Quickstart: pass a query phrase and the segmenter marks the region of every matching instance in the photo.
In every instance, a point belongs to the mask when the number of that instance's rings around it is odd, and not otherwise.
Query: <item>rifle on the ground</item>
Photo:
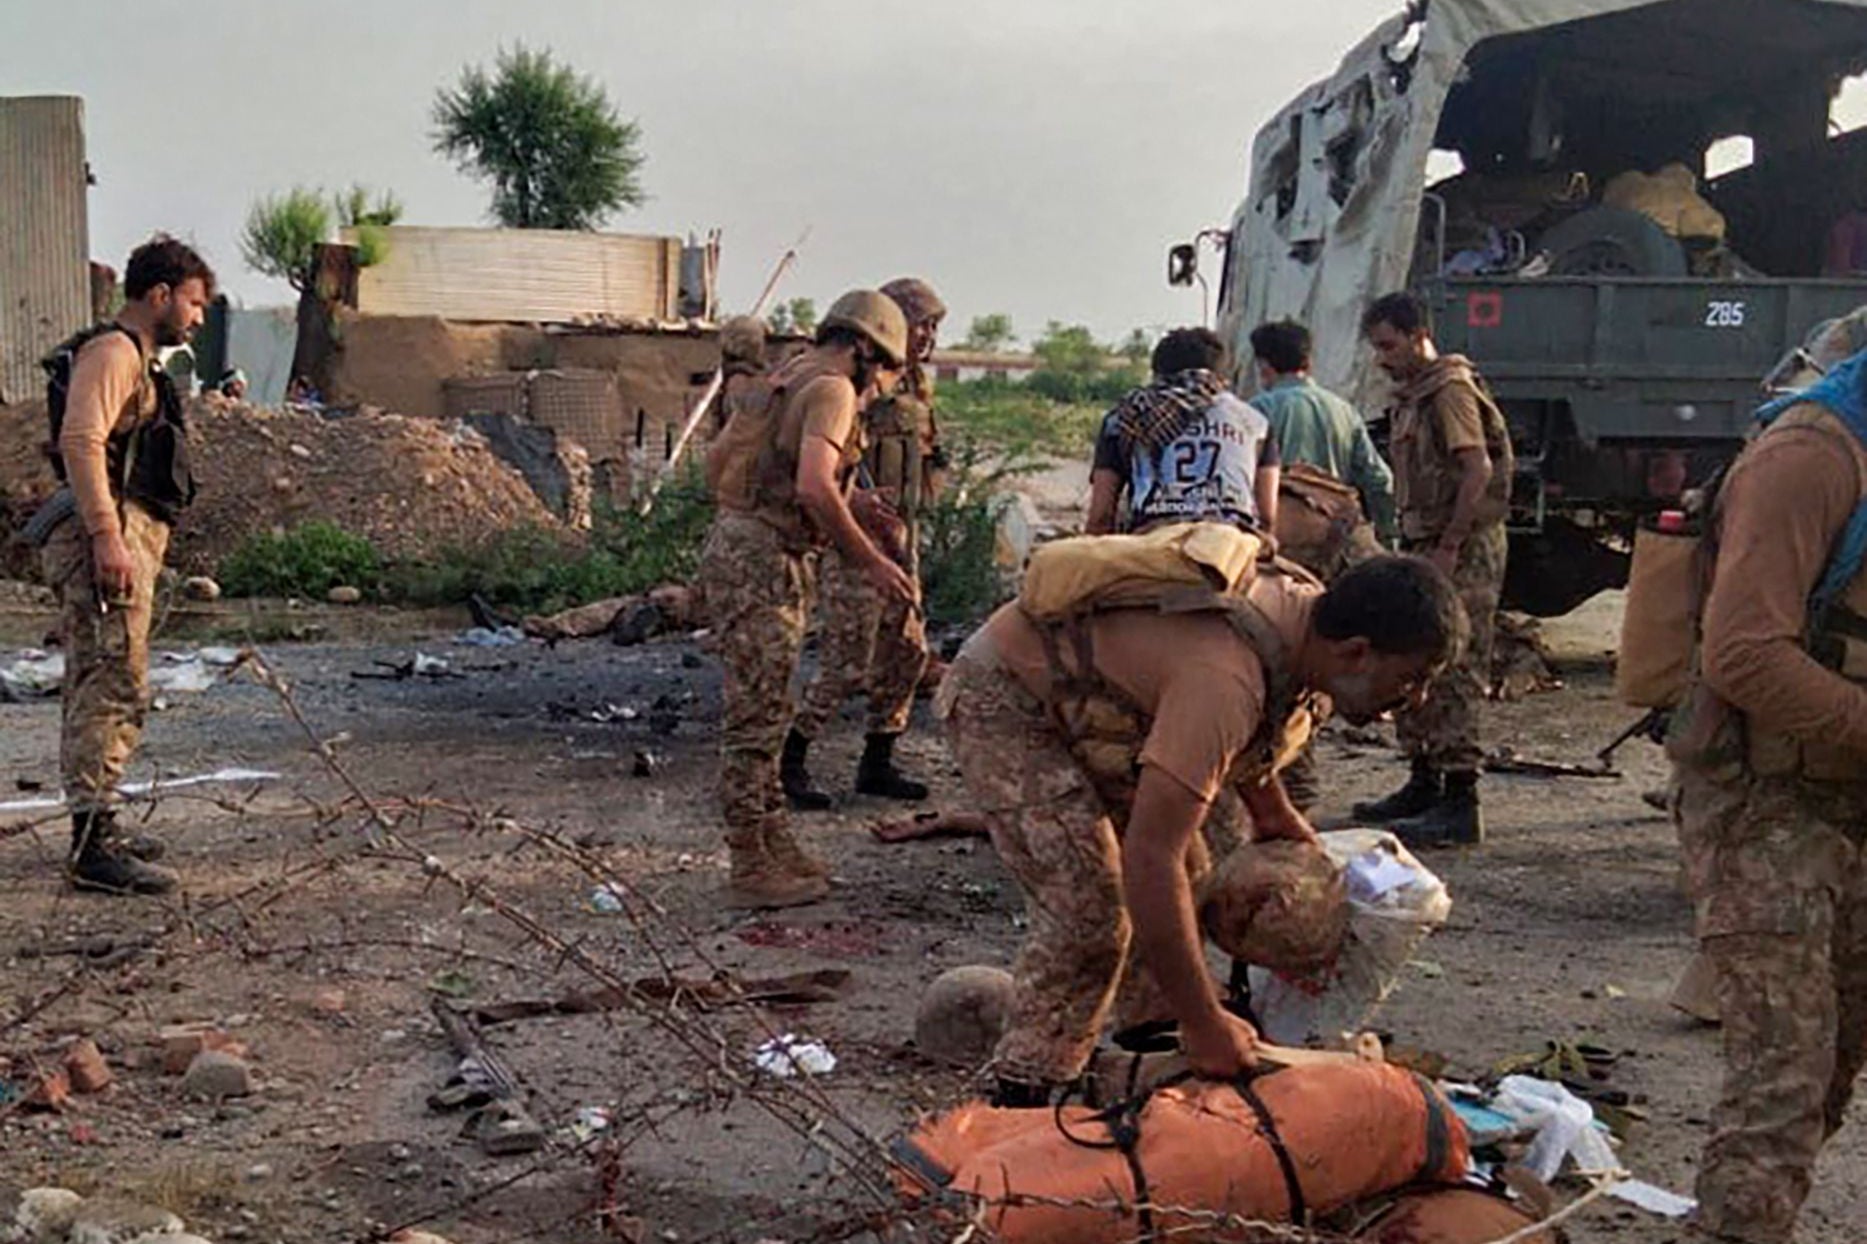
[[[1657,708],[1650,710],[1639,719],[1623,730],[1596,755],[1604,768],[1610,766],[1615,755],[1619,749],[1636,737],[1644,737],[1657,744],[1663,743],[1666,726],[1670,717],[1670,710]]]

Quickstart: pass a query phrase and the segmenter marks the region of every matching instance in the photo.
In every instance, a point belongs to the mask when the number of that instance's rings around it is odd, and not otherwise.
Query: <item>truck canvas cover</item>
[[[1431,0],[1383,25],[1348,54],[1332,77],[1313,86],[1260,131],[1253,145],[1249,194],[1233,220],[1222,329],[1234,342],[1263,320],[1291,316],[1306,321],[1315,335],[1318,378],[1371,407],[1381,388],[1359,340],[1359,316],[1372,295],[1408,285],[1420,230],[1428,163],[1450,97],[1475,49],[1486,42],[1648,8],[1679,10],[1664,17],[1673,26],[1643,48],[1630,39],[1612,49],[1617,61],[1680,54],[1720,56],[1736,73],[1753,60],[1692,26],[1702,19],[1774,33],[1788,28],[1803,33],[1811,47],[1781,50],[1811,78],[1825,81],[1859,69],[1867,37],[1867,0],[1478,0]],[[1703,42],[1712,51],[1678,52],[1680,46]]]

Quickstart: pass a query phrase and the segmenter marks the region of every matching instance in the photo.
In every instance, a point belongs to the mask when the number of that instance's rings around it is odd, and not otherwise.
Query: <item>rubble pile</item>
[[[369,539],[389,559],[419,559],[479,541],[500,530],[523,526],[563,527],[517,471],[493,454],[483,437],[467,427],[362,408],[354,413],[264,408],[203,398],[190,404],[189,416],[200,497],[179,528],[169,562],[184,573],[207,572],[252,535],[321,519]],[[16,527],[55,485],[42,451],[47,432],[41,403],[0,408],[0,501]]]

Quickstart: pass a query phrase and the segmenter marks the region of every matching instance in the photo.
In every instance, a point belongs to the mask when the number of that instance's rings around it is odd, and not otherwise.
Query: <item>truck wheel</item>
[[[1551,257],[1551,274],[1570,276],[1676,277],[1688,275],[1685,249],[1658,224],[1641,213],[1621,208],[1602,206],[1581,211],[1545,233],[1538,247]]]

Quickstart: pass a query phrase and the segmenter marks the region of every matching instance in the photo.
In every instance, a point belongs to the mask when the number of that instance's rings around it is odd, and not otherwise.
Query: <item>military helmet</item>
[[[892,299],[875,290],[853,290],[842,295],[832,304],[822,321],[823,329],[839,327],[854,331],[866,338],[897,368],[906,362],[908,351],[908,324],[901,307]]]
[[[914,1044],[928,1057],[956,1066],[977,1067],[986,1062],[1008,1026],[1015,988],[1012,976],[1001,968],[973,964],[952,969],[935,980],[923,995],[915,1020]]]
[[[898,304],[911,325],[937,322],[945,317],[948,309],[930,284],[917,278],[903,277],[891,281],[881,287],[881,291]]]
[[[1350,910],[1342,871],[1319,844],[1289,840],[1273,840],[1237,846],[1203,883],[1198,903],[1201,926],[1214,943],[1237,960],[1298,975],[1316,971],[1333,963],[1346,938]]]
[[[763,361],[765,347],[765,324],[756,317],[745,315],[729,317],[719,326],[719,344],[723,358],[747,361],[756,363]]]

